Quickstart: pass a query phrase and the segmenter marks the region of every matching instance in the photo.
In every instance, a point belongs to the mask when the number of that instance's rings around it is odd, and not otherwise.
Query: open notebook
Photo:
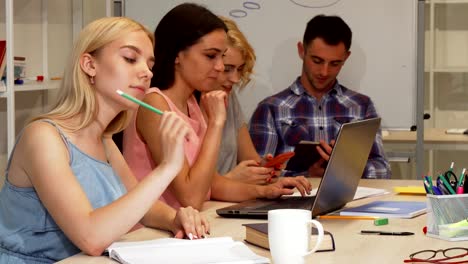
[[[162,263],[181,264],[192,263],[196,264],[219,263],[270,263],[270,259],[254,254],[243,242],[235,241],[230,237],[220,237],[218,238],[210,238],[194,240],[188,240],[172,238],[167,238],[143,241],[131,242],[116,242],[110,245],[107,250],[109,257],[121,263],[128,264],[145,264]]]

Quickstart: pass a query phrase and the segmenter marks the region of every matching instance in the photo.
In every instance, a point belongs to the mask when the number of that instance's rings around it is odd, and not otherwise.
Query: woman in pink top
[[[154,93],[164,98],[169,110],[178,113],[193,129],[196,136],[189,141],[187,140],[184,145],[185,155],[189,166],[192,166],[198,154],[207,127],[202,114],[195,99],[190,97],[187,103],[188,115],[179,110],[169,97],[165,95],[162,91],[157,88],[151,88],[145,93],[149,96]],[[150,152],[151,152],[145,142],[146,140],[142,139],[137,131],[135,116],[133,120],[124,132],[124,156],[133,172],[139,180],[142,180],[156,165]],[[171,191],[167,190],[163,194],[160,199],[175,208],[181,207],[181,205]],[[206,198],[208,201],[211,195],[207,193]],[[142,114],[138,116],[145,116]],[[148,122],[152,122],[150,119]]]
[[[218,76],[225,70],[222,57],[227,48],[227,29],[223,21],[207,9],[196,4],[187,3],[176,6],[162,18],[155,31],[155,62],[151,86],[155,88],[148,92],[144,101],[164,111],[175,111],[185,118],[199,138],[185,142],[186,161],[181,171],[171,183],[163,197],[171,206],[191,206],[200,209],[207,198],[235,202],[258,198],[276,198],[282,195],[294,193],[292,188],[297,187],[303,195],[311,190],[311,185],[304,177],[284,178],[270,185],[254,185],[228,179],[219,175],[215,169],[226,116],[226,106],[227,96],[226,92],[214,89],[219,85]],[[163,151],[158,147],[162,144],[157,136],[160,132],[156,129],[161,121],[160,117],[143,108],[139,108],[133,123],[124,133],[124,154],[135,174],[144,177],[145,172],[163,161]],[[203,93],[200,103],[204,109],[203,114],[193,95],[195,90]]]

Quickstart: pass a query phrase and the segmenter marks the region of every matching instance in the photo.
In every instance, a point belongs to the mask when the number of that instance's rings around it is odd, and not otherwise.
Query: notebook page
[[[152,263],[217,263],[269,263],[269,259],[259,256],[254,253],[243,243],[234,241],[229,237],[223,237],[221,238],[213,238],[194,240],[168,239],[163,239],[139,242],[124,242],[126,245],[121,244],[111,250],[110,256],[123,263],[137,263],[141,264]],[[132,245],[132,243],[137,243],[137,245]]]

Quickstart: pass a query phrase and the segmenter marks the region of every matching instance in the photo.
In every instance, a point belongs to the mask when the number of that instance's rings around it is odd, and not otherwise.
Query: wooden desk
[[[437,172],[448,168],[450,162],[455,161],[456,165],[461,168],[466,166],[467,160],[465,154],[461,155],[457,151],[468,151],[468,135],[452,134],[445,134],[446,129],[440,128],[429,128],[424,130],[424,147],[425,151],[424,166],[423,171]],[[383,143],[388,158],[391,163],[393,173],[392,178],[409,179],[416,179],[416,159],[415,155],[416,141],[416,131],[387,131],[383,131]],[[445,165],[442,169],[440,164]]]
[[[424,130],[424,145],[425,149],[435,149],[458,150],[468,150],[468,135],[448,134],[445,133],[446,129],[440,128],[428,128]],[[416,131],[388,131],[388,136],[384,131],[383,140],[384,145],[398,146],[403,145],[408,149],[408,144],[416,144]]]
[[[426,224],[426,214],[412,219],[389,219],[389,225],[377,227],[373,225],[373,220],[320,220],[326,230],[330,231],[334,236],[336,244],[336,250],[332,252],[322,252],[313,254],[307,258],[306,263],[401,263],[413,252],[428,249],[443,249],[451,247],[467,246],[467,241],[451,242],[427,237],[422,233],[422,229]],[[242,241],[245,236],[245,229],[241,224],[255,222],[263,222],[267,220],[235,219],[220,218],[216,213],[216,209],[231,204],[227,203],[210,201],[205,204],[203,213],[210,221],[212,237],[231,236],[235,240]],[[361,180],[360,186],[382,188],[392,191],[394,186],[420,185],[421,181],[409,180]],[[169,233],[148,228],[144,228],[128,234],[122,238],[126,241],[144,240],[157,238],[170,237]],[[374,200],[414,200],[425,201],[425,196],[412,196],[388,194],[388,195],[365,199],[351,202],[348,206],[358,205]],[[92,257],[79,254],[64,260],[58,263],[84,263],[88,264],[107,263],[116,263],[105,257]],[[358,234],[362,229],[393,231],[407,231],[414,232],[415,236],[386,236],[362,235]],[[257,254],[271,258],[270,251],[255,246],[248,245]],[[312,180],[313,186],[317,187],[318,179]]]

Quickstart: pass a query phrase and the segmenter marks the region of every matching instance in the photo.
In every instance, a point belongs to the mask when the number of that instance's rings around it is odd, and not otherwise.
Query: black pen
[[[414,235],[414,233],[412,232],[394,232],[376,231],[363,230],[362,229],[361,234],[370,234],[381,235],[398,236],[405,236]]]

